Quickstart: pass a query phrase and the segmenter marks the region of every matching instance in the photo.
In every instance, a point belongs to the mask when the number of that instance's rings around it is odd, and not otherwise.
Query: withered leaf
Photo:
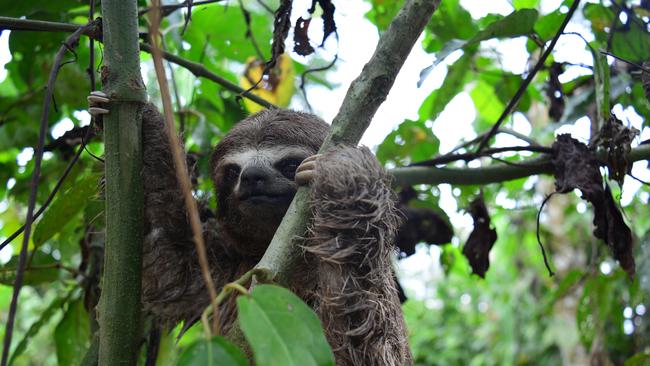
[[[280,5],[275,13],[273,38],[272,45],[272,58],[267,64],[267,69],[273,68],[276,64],[279,57],[285,50],[285,43],[291,24],[290,20],[292,8],[292,0],[282,0]]]
[[[564,113],[565,107],[564,92],[563,94],[562,84],[559,80],[559,75],[563,73],[563,64],[555,62],[549,67],[549,75],[548,84],[546,90],[546,94],[550,101],[549,115],[554,121],[559,121]]]
[[[633,246],[631,231],[624,221],[622,215],[615,202],[608,185],[603,185],[598,162],[593,153],[588,149],[586,145],[574,139],[570,135],[564,134],[558,136],[553,146],[553,158],[554,172],[556,179],[556,190],[560,193],[566,193],[578,188],[582,193],[582,198],[591,203],[594,210],[594,236],[604,241],[611,249],[615,258],[631,278],[635,275],[635,265],[632,252]]]
[[[307,19],[301,17],[297,19],[294,29],[294,51],[302,56],[306,56],[313,53],[314,49],[310,44],[308,35],[308,31],[311,20],[311,18]]]
[[[401,205],[400,208],[405,217],[405,221],[399,229],[396,240],[396,245],[400,250],[408,256],[414,254],[416,243],[424,242],[430,245],[437,245],[449,243],[453,235],[453,230],[447,221],[439,216],[434,209],[416,207],[412,207],[405,205]]]
[[[621,185],[622,185],[629,168],[627,159],[627,155],[631,149],[631,143],[638,134],[638,130],[634,128],[629,128],[623,125],[621,121],[613,115],[610,115],[601,128],[594,143],[595,146],[602,148],[607,152],[607,166],[611,177]]]
[[[474,222],[474,229],[470,234],[466,243],[463,249],[463,253],[469,262],[473,272],[483,278],[489,267],[489,253],[497,239],[497,234],[496,230],[490,227],[490,219],[489,214],[484,202],[482,194],[471,202],[468,211],[472,217]]]
[[[334,20],[334,16],[335,8],[331,0],[312,0],[312,4],[308,12],[313,15],[317,3],[323,11],[322,17],[323,19],[323,38],[321,46],[323,46],[328,37],[332,34],[336,32],[336,24]]]
[[[408,256],[414,254],[416,244],[423,242],[430,245],[437,245],[449,243],[453,235],[453,230],[446,218],[442,216],[433,209],[424,207],[413,207],[409,205],[409,201],[417,199],[418,193],[413,187],[404,186],[398,194],[399,201],[398,206],[405,218],[397,233],[396,244],[400,251]]]

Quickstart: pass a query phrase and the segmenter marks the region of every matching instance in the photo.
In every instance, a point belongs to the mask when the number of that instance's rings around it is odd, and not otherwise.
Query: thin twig
[[[166,52],[162,52],[162,57],[169,61],[185,68],[197,77],[202,77],[210,80],[218,84],[225,89],[250,100],[268,109],[277,109],[279,107],[254,94],[248,92],[242,88],[226,79],[215,74],[200,64]],[[50,32],[54,31],[67,32],[73,32],[81,26],[75,24],[40,21],[13,18],[0,16],[0,29],[17,30],[42,31]],[[84,35],[90,36],[97,40],[101,40],[101,38],[95,29],[86,29]],[[151,53],[152,49],[150,45],[145,43],[141,43],[140,47],[142,51]],[[195,6],[199,4],[199,2],[195,2]]]
[[[251,28],[251,19],[250,12],[245,8],[242,0],[239,0],[239,3],[246,26],[246,31],[245,36],[250,40],[252,45],[256,52],[260,60],[264,60],[265,58],[263,53],[259,47],[254,34]]]
[[[92,123],[86,132],[86,136],[82,139],[82,143],[76,153],[68,164],[52,190],[42,205],[34,214],[33,220],[38,218],[47,208],[61,187],[64,181],[77,162],[89,141],[92,129]],[[0,244],[0,250],[1,250],[10,243],[25,230],[25,225],[23,225]]]
[[[39,136],[34,156],[34,166],[32,176],[30,192],[24,230],[23,242],[19,256],[16,277],[14,281],[12,297],[9,309],[5,331],[4,346],[0,363],[1,366],[6,366],[9,354],[15,319],[17,308],[18,297],[22,287],[32,224],[34,219],[34,212],[40,177],[41,166],[44,150],[45,138],[47,131],[50,105],[52,98],[54,86],[63,58],[68,49],[77,44],[81,35],[85,32],[95,27],[95,22],[89,22],[88,24],[79,28],[71,35],[66,40],[57,53],[52,66],[48,80],[43,103],[43,109],[40,122]]]
[[[307,75],[311,73],[324,71],[328,70],[334,66],[338,59],[338,51],[333,60],[328,64],[324,66],[315,68],[309,69],[305,71],[301,74],[301,82],[299,87],[302,92],[304,98],[308,108],[311,112],[312,108],[307,97],[305,87],[306,79]]]
[[[546,252],[541,240],[540,235],[540,221],[541,213],[543,208],[547,202],[554,194],[559,192],[556,191],[548,195],[543,201],[538,211],[537,215],[536,224],[537,222],[536,229],[536,234],[537,240],[543,256],[544,263],[549,273],[550,278],[555,275],[550,266],[549,261],[547,257]]]
[[[623,58],[615,55],[615,54],[602,50],[598,51],[604,55],[612,57],[618,60],[633,66],[647,73],[650,73],[650,69],[649,69],[638,64]]]
[[[166,127],[165,129],[170,143],[177,177],[185,202],[189,217],[202,275],[212,303],[214,314],[218,314],[218,305],[216,301],[217,293],[211,274],[207,257],[197,205],[192,195],[191,184],[181,146],[174,127],[171,99],[162,61],[162,52],[157,42],[161,42],[159,31],[160,15],[160,11],[152,11],[150,14],[150,33],[152,36],[152,56],[161,94]],[[218,318],[216,315],[213,324],[214,331],[219,335],[218,326]],[[153,0],[154,6],[160,6],[160,0]]]
[[[528,86],[544,65],[546,60],[551,53],[569,21],[578,7],[580,0],[574,0],[574,1],[559,29],[542,55],[532,70],[528,75],[506,107],[497,121],[492,127],[488,134],[483,138],[476,151],[477,153],[482,151],[487,145],[505,119],[522,97]]]
[[[474,153],[450,154],[443,155],[433,159],[410,164],[409,166],[433,166],[461,160],[470,161],[485,156],[489,156],[498,153],[523,151],[536,152],[550,154],[553,152],[552,148],[539,146],[513,146],[509,147],[504,147],[488,149],[482,152]]]
[[[187,0],[182,3],[170,5],[164,5],[160,7],[162,13],[162,17],[165,17],[177,10],[188,7],[188,2]],[[206,5],[221,2],[225,0],[206,0],[204,1],[198,1],[191,3],[194,7],[202,5]],[[150,7],[142,9],[138,12],[138,16],[141,16],[151,11],[154,7]]]

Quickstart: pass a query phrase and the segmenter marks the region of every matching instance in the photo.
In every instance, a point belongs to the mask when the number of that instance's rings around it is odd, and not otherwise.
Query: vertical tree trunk
[[[104,52],[102,78],[103,90],[111,99],[110,113],[104,118],[106,193],[106,241],[104,274],[99,314],[100,332],[99,365],[135,365],[140,341],[140,320],[141,272],[143,228],[142,150],[141,143],[141,111],[146,95],[140,71],[137,12],[137,0],[102,0]]]

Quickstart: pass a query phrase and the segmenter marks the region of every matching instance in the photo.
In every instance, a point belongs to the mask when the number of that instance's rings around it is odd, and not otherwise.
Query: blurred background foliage
[[[537,214],[544,196],[553,191],[553,178],[541,175],[488,186],[416,186],[417,199],[409,204],[420,207],[443,208],[455,231],[451,243],[440,246],[417,245],[415,255],[400,260],[398,273],[409,300],[404,305],[416,365],[650,365],[650,321],[648,317],[650,286],[650,218],[647,207],[649,188],[627,177],[623,187],[612,184],[634,235],[637,276],[630,280],[599,241],[592,236],[592,210],[574,194],[552,197],[541,215],[541,234],[557,276],[549,278],[536,239]],[[440,83],[423,102],[416,118],[405,116],[375,149],[379,160],[390,168],[432,158],[449,151],[448,128],[436,129],[451,102],[460,97],[473,102],[465,107],[475,112],[469,135],[478,136],[493,125],[562,22],[572,1],[538,0],[508,0],[507,12],[475,14],[482,1],[443,0],[421,39],[421,48],[431,56],[432,65],[421,72],[421,83],[442,68]],[[103,203],[99,187],[103,167],[100,158],[103,150],[99,129],[48,209],[36,223],[30,246],[30,259],[20,300],[11,362],[16,365],[78,365],[97,326],[92,309],[97,300],[103,241]],[[23,224],[45,84],[57,49],[66,36],[63,32],[3,31],[11,58],[0,72],[0,238],[2,242]],[[279,1],[225,1],[194,7],[188,28],[183,34],[184,10],[171,12],[163,23],[166,51],[198,63],[220,76],[246,88],[261,74],[260,61],[270,59],[273,13]],[[637,66],[650,59],[649,1],[583,1],[563,38],[578,38],[579,50],[603,50],[629,62],[609,58],[611,110],[626,124],[642,131],[633,146],[650,137],[646,119],[650,109]],[[549,146],[558,132],[576,132],[585,141],[593,136],[596,86],[590,61],[558,59],[552,54],[503,126],[516,132],[523,122],[523,139],[496,140],[496,147],[531,142]],[[181,67],[170,65],[168,71],[174,85],[176,120],[198,169],[196,196],[214,207],[214,193],[207,173],[209,151],[224,134],[253,107],[213,82],[197,78]],[[90,91],[88,41],[84,38],[61,71],[54,93],[56,107],[50,112],[48,143],[36,207],[42,205],[78,147],[81,127],[90,124],[85,97]],[[337,66],[305,74],[306,70],[328,66],[337,47],[330,42],[307,58],[291,53],[282,60],[274,82],[267,80],[262,96],[276,103],[302,109],[329,103],[308,98],[310,87],[343,88],[336,81]],[[473,225],[464,210],[478,193],[482,193],[499,236],[490,255],[491,265],[484,280],[474,275],[461,251]],[[82,24],[88,20],[88,1],[75,0],[0,1],[0,16]],[[6,321],[16,260],[22,235],[0,252],[0,321]],[[381,34],[400,7],[403,1],[365,0],[356,5],[367,8],[366,19],[342,20],[343,14],[335,13],[335,21],[370,21]],[[183,349],[202,334],[193,328],[175,344],[173,333],[163,336],[159,365],[174,364]],[[153,102],[160,101],[149,54],[142,53],[143,75]],[[514,71],[502,65],[510,52],[525,52],[529,62]],[[322,33],[318,10],[309,33],[313,47],[320,44]],[[499,162],[487,159],[454,163],[455,167],[478,167]],[[632,172],[639,177],[649,177],[646,160],[635,164]],[[530,154],[503,154],[498,158],[513,163]],[[101,67],[101,44],[95,43],[95,71]],[[299,88],[303,78],[307,97]],[[142,16],[142,31],[146,31],[146,18]]]

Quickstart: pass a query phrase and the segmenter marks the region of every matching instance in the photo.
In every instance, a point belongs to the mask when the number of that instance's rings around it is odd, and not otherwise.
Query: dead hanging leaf
[[[273,38],[272,45],[272,55],[271,59],[267,64],[267,70],[274,67],[276,64],[280,55],[284,54],[285,50],[285,41],[288,35],[291,25],[290,19],[292,10],[292,0],[282,0],[280,5],[275,13]]]
[[[625,127],[622,122],[613,115],[609,115],[611,116],[606,120],[594,141],[594,146],[602,148],[607,152],[607,165],[610,176],[622,186],[625,176],[629,172],[629,167],[627,157],[631,149],[631,142],[639,133],[638,129]]]
[[[549,67],[549,78],[546,93],[550,101],[550,105],[548,113],[551,118],[556,121],[560,120],[564,113],[565,107],[564,95],[561,82],[559,80],[559,75],[563,73],[563,64],[555,62]]]
[[[453,230],[448,221],[442,214],[433,209],[426,207],[413,207],[407,204],[410,201],[417,198],[417,192],[411,187],[404,187],[399,194],[399,209],[405,215],[405,220],[397,233],[396,244],[400,251],[404,253],[408,256],[414,254],[416,244],[423,242],[430,245],[439,245],[449,243],[453,235]]]
[[[484,202],[482,195],[473,200],[469,207],[468,211],[472,217],[474,222],[474,228],[469,237],[463,249],[463,253],[469,262],[473,272],[483,278],[489,267],[489,253],[497,239],[497,234],[496,230],[490,227],[490,219],[489,214]]]
[[[297,19],[294,29],[294,51],[302,56],[306,56],[313,53],[314,49],[310,44],[308,35],[308,31],[311,20],[311,18],[307,19],[301,17]]]
[[[587,146],[572,138],[566,134],[558,136],[553,146],[553,162],[556,181],[556,190],[560,193],[566,193],[578,188],[582,193],[582,198],[591,203],[594,210],[594,236],[604,241],[611,249],[615,258],[631,278],[635,274],[635,265],[632,252],[633,246],[631,231],[625,223],[608,186],[603,184],[598,162]]]
[[[335,6],[333,5],[331,0],[312,0],[312,4],[308,12],[311,14],[313,14],[316,8],[317,3],[323,11],[322,20],[323,18],[323,37],[322,41],[321,46],[323,46],[328,37],[332,34],[336,32],[336,24],[334,18]]]

